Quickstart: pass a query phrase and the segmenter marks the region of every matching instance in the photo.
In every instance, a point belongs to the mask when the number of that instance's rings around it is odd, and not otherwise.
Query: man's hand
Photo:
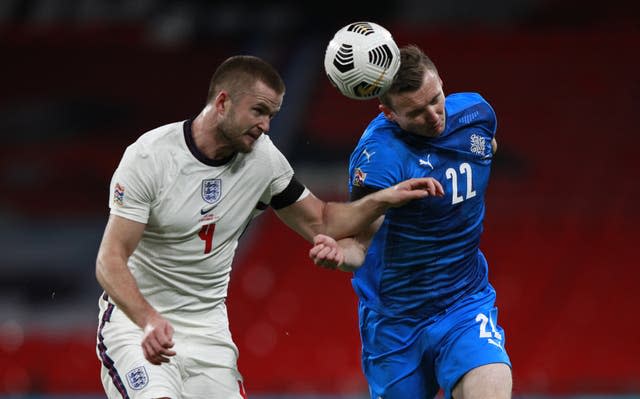
[[[173,337],[174,330],[171,324],[158,313],[149,319],[145,325],[144,330],[144,336],[141,345],[146,359],[151,363],[155,365],[160,365],[161,363],[170,361],[169,357],[173,356],[177,353],[170,349],[174,346]]]
[[[342,249],[334,239],[328,236],[321,234],[319,234],[314,237],[314,246],[310,249],[309,254],[310,257],[316,265],[329,269],[337,269],[344,263],[345,257]]]
[[[378,192],[382,201],[386,202],[391,207],[398,207],[403,205],[412,200],[418,199],[429,196],[444,196],[444,191],[442,186],[436,179],[429,177],[424,178],[414,178],[406,180],[394,186]]]

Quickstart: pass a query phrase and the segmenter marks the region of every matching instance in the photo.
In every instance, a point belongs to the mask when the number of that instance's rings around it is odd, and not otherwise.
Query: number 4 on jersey
[[[216,224],[214,223],[206,225],[203,225],[198,234],[201,240],[205,241],[205,246],[204,253],[207,254],[211,252],[212,248],[212,242]]]

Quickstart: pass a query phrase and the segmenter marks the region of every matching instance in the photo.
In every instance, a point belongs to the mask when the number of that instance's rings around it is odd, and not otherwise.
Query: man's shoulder
[[[394,139],[394,132],[401,130],[398,125],[385,117],[383,113],[381,113],[371,121],[363,133],[359,140],[359,144],[367,143],[371,145],[375,143],[387,144]]]
[[[150,147],[169,145],[178,145],[182,142],[177,138],[182,139],[184,134],[184,121],[180,121],[167,124],[157,127],[144,133],[137,139],[135,143],[141,146]]]
[[[372,171],[378,169],[380,170],[385,169],[390,165],[402,160],[404,156],[404,146],[398,137],[398,134],[401,130],[398,125],[387,119],[381,114],[369,125],[353,150],[351,154],[350,161],[351,168],[359,166]]]
[[[446,106],[448,110],[452,113],[456,113],[462,111],[466,109],[480,106],[481,107],[490,107],[490,105],[486,99],[480,94],[476,92],[461,92],[459,93],[455,93],[449,94],[446,98]]]
[[[167,164],[167,158],[173,156],[180,147],[186,146],[183,142],[182,128],[183,122],[176,122],[155,128],[146,132],[141,135],[132,143],[128,145],[123,155],[123,162],[128,165],[143,168],[155,168]]]
[[[462,126],[479,123],[488,125],[494,131],[496,123],[496,114],[489,102],[482,96],[479,93],[471,92],[449,94],[446,100],[446,112],[449,125],[450,124]]]

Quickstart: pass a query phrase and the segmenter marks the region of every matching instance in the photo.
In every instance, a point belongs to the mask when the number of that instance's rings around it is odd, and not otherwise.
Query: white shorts
[[[101,371],[101,379],[108,398],[112,399],[119,398],[144,399],[168,397],[174,399],[247,399],[237,367],[238,351],[229,331],[226,307],[223,303],[215,308],[210,327],[206,329],[185,327],[172,322],[174,329],[175,354],[169,362],[158,366],[148,362],[144,357],[141,345],[143,331],[103,295],[99,301],[100,310],[97,337],[97,354],[102,364]]]

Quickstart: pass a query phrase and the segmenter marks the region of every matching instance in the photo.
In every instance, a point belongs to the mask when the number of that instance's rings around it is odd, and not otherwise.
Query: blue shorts
[[[495,291],[490,285],[484,290],[462,299],[450,308],[431,318],[393,317],[385,316],[362,305],[359,306],[360,332],[363,345],[362,350],[362,363],[365,376],[368,382],[372,399],[433,398],[442,387],[446,398],[451,398],[451,393],[456,383],[469,371],[480,366],[493,363],[504,363],[511,366],[510,360],[504,348],[505,338],[504,331],[498,324],[498,312],[495,306]]]

